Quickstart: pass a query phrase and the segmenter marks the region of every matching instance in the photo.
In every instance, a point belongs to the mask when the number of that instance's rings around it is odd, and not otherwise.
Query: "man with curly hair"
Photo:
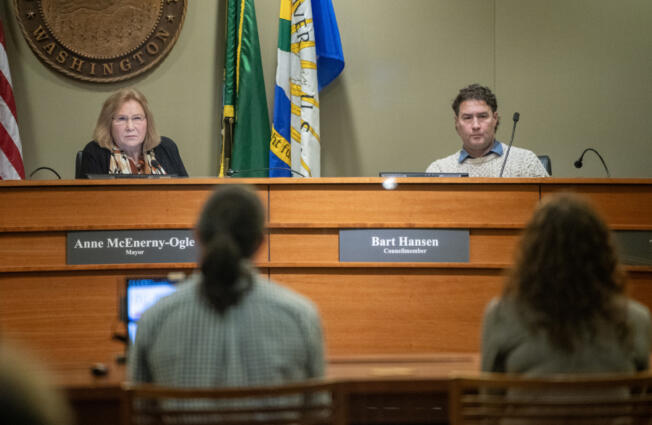
[[[455,115],[455,126],[463,145],[461,150],[447,157],[435,161],[430,164],[425,172],[433,172],[467,173],[471,177],[499,177],[508,146],[495,139],[495,132],[498,127],[500,118],[497,111],[498,106],[495,96],[489,88],[477,84],[473,84],[460,90],[452,105]],[[548,173],[536,155],[532,152],[523,148],[511,147],[502,177],[549,177]]]

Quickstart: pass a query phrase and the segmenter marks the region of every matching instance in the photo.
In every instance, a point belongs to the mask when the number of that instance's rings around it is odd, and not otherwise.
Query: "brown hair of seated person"
[[[451,106],[455,113],[455,117],[459,117],[460,111],[460,106],[463,102],[471,100],[483,101],[490,107],[492,112],[496,112],[498,108],[497,100],[495,95],[489,87],[483,86],[475,83],[459,90],[458,94],[454,100]],[[500,122],[500,117],[498,116],[494,129],[494,133],[498,129]]]
[[[0,346],[0,423],[10,425],[65,425],[72,424],[72,417],[69,407],[61,394],[53,389],[49,382],[45,373],[35,360],[31,360],[25,351],[9,345],[6,341],[1,341]]]
[[[264,225],[264,210],[256,192],[248,186],[234,185],[224,185],[217,190],[206,203],[201,213],[197,227],[197,234],[202,250],[201,270],[203,275],[201,290],[209,302],[218,312],[223,313],[231,306],[236,305],[253,285],[253,276],[248,260],[253,256],[263,239]]]
[[[622,341],[626,343],[629,333],[626,318],[624,290],[625,284],[609,229],[597,212],[586,200],[571,194],[560,194],[544,199],[527,225],[518,248],[516,262],[505,287],[504,296],[513,296],[516,304],[529,313],[522,317],[530,317],[528,325],[533,331],[540,330],[546,332],[552,345],[570,352],[573,348],[574,336],[584,332],[595,333],[597,320],[603,320],[614,324]]]
[[[146,97],[138,90],[134,88],[122,88],[114,93],[105,100],[99,115],[93,135],[94,140],[102,147],[111,150],[113,149],[114,143],[111,130],[113,118],[115,114],[122,106],[127,101],[133,100],[139,103],[143,109],[146,117],[147,131],[143,143],[143,152],[147,152],[160,144],[161,138],[156,128],[153,115],[150,109]]]

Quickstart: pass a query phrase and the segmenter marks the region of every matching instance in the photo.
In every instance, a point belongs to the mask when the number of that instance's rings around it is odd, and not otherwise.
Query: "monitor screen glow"
[[[137,324],[143,313],[162,298],[176,291],[176,281],[165,278],[128,278],[126,285],[126,296],[127,326],[130,342],[133,343],[135,339]]]

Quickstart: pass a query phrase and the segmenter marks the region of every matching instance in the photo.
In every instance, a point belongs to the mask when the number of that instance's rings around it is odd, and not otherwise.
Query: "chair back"
[[[242,425],[247,424],[304,425],[344,425],[346,421],[343,397],[337,384],[320,381],[307,381],[298,383],[272,387],[230,388],[175,388],[150,385],[138,385],[124,384],[123,425],[189,424],[201,424]]]
[[[550,176],[552,175],[551,160],[549,156],[547,155],[538,155],[538,157],[540,161]]]
[[[449,414],[451,425],[490,424],[632,424],[652,424],[652,375],[646,373],[631,375],[560,375],[543,378],[526,378],[513,375],[495,374],[485,374],[475,377],[452,379],[450,383]]]
[[[80,179],[86,177],[82,175],[82,169],[83,151],[78,151],[75,158],[75,179]]]

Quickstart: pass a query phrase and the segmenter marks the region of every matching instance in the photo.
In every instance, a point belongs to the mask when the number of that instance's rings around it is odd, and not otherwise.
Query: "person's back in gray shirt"
[[[136,382],[152,382],[169,386],[196,387],[273,385],[324,376],[324,356],[321,324],[317,310],[308,299],[288,289],[255,275],[253,286],[236,305],[231,306],[221,315],[203,298],[199,290],[200,274],[193,277],[175,293],[163,299],[144,313],[139,322],[135,343],[129,350],[129,379]]]

